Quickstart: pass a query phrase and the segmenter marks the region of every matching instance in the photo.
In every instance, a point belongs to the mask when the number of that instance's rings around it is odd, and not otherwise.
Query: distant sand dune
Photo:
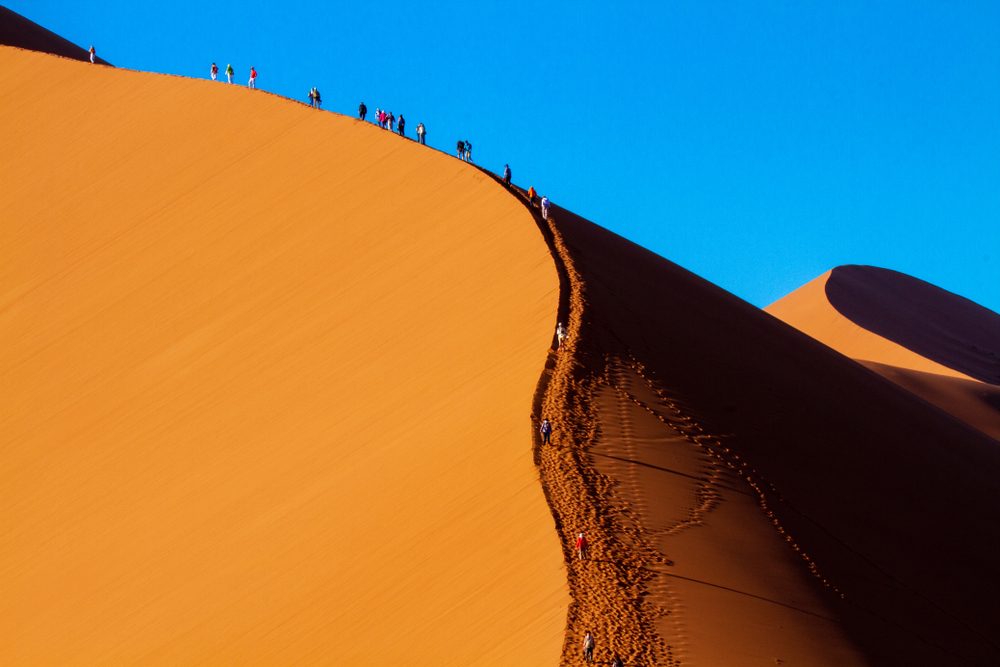
[[[871,369],[957,418],[994,437],[1000,436],[1000,393],[1000,315],[964,298],[899,272],[865,266],[844,266],[832,270],[769,306],[766,311]]]

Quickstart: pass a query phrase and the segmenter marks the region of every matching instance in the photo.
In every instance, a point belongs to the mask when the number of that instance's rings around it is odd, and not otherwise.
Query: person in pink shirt
[[[587,557],[588,549],[589,545],[583,532],[578,534],[575,546],[576,552],[579,560],[585,560]]]
[[[255,81],[257,77],[257,73],[256,69],[252,65],[250,72],[250,78],[248,83],[248,87],[255,90]]]

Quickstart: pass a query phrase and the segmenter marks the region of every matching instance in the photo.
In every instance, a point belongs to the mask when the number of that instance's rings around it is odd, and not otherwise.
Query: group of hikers
[[[255,81],[256,83],[257,73],[255,67],[251,66],[250,71],[250,75],[248,83],[248,87],[252,89],[256,88]],[[228,64],[224,72],[228,83],[232,84],[235,71],[231,64]],[[219,69],[216,63],[214,61],[210,67],[210,76],[211,80],[215,81],[218,79]]]
[[[584,532],[579,532],[574,543],[575,558],[580,561],[586,561],[589,557],[589,542]],[[583,645],[583,655],[585,662],[589,664],[594,662],[594,653],[596,642],[593,634],[589,630],[584,634]],[[539,431],[543,445],[550,445],[553,426],[549,419],[543,418],[540,423]],[[561,347],[567,338],[568,334],[566,328],[562,322],[558,322],[556,330],[557,350]],[[624,661],[615,653],[610,663],[611,667],[624,667]],[[504,183],[509,185],[509,166],[505,165],[504,176]]]
[[[470,141],[466,140],[459,140],[457,143],[457,154],[460,159],[472,163],[472,145]]]

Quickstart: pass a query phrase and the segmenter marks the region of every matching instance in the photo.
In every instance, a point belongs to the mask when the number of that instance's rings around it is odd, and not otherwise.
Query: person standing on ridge
[[[542,444],[550,444],[551,435],[552,431],[552,426],[548,419],[543,419],[541,423],[539,428],[539,432],[542,438]]]
[[[537,197],[537,193],[533,186],[530,186],[528,190],[527,195],[530,203],[533,207],[535,205],[535,201]]]
[[[472,146],[470,141],[466,140],[465,143],[465,160],[470,163],[472,162]]]
[[[210,76],[211,80],[216,81],[219,70],[217,64],[213,62],[210,69]]]
[[[235,73],[235,71],[231,64],[227,64],[227,69],[226,67],[225,73],[227,77],[227,82],[231,84],[232,83],[232,79]]]
[[[316,90],[315,87],[310,89],[308,95],[310,106],[315,108],[316,104],[315,99],[315,92]]]
[[[548,221],[548,217],[550,206],[550,202],[547,196],[543,196],[540,203],[541,213],[543,219]]]
[[[589,545],[584,533],[580,532],[576,540],[575,549],[578,560],[587,560]]]
[[[365,121],[366,116],[367,112],[367,108],[363,101],[359,105],[358,111],[359,113],[359,117],[361,121]]]
[[[253,66],[251,66],[250,73],[250,78],[248,82],[248,87],[255,90],[255,83],[257,76],[257,72]]]
[[[426,130],[424,125],[422,122],[418,124],[416,131],[418,138],[419,143],[426,146],[425,141]]]
[[[510,188],[511,184],[511,178],[512,174],[509,165],[505,164],[503,172],[503,182],[506,187]]]
[[[405,136],[405,117],[401,114],[398,120],[398,132],[400,136]]]
[[[594,638],[590,631],[587,631],[583,641],[583,646],[584,658],[587,663],[593,663],[593,656],[595,644]]]
[[[457,153],[460,160],[464,160],[465,152],[465,142],[461,140],[457,141]]]
[[[315,105],[317,109],[321,109],[322,103],[320,91],[315,87],[313,87]]]
[[[388,128],[391,132],[395,132],[396,118],[394,114],[390,111],[388,115]]]
[[[91,44],[88,54],[89,52],[89,59],[91,64],[95,64],[96,60],[96,52],[95,47]]]
[[[556,329],[557,349],[561,348],[568,336],[568,332],[562,322],[558,322]]]

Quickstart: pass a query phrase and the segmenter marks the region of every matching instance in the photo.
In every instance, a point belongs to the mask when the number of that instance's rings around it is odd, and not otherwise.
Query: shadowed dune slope
[[[863,360],[862,364],[948,413],[1000,441],[1000,387],[986,383],[922,372]]]
[[[846,266],[834,269],[767,307],[768,312],[840,352],[859,361],[869,368],[957,418],[995,437],[1000,433],[1000,402],[996,385],[1000,360],[997,338],[1000,334],[1000,316],[968,300],[924,282],[897,272],[865,266]]]
[[[5,7],[0,6],[0,45],[5,45],[49,53],[77,60],[89,62],[89,53],[88,49],[75,44],[37,24]],[[99,64],[110,65],[106,60],[97,55],[96,60]]]
[[[836,268],[769,306],[768,312],[850,357],[921,371],[974,379],[1000,385],[1000,315],[969,300],[903,273],[875,267],[850,265]]]
[[[994,491],[1000,475],[1000,453],[995,442],[812,339],[669,262],[563,210],[555,210],[556,224],[583,282],[585,307],[577,348],[596,381],[593,416],[598,434],[589,451],[595,466],[612,481],[617,547],[639,553],[649,572],[647,610],[663,640],[660,664],[767,664],[988,665],[1000,663],[1000,619],[994,608],[1000,589],[992,557],[1000,536],[1000,503]]]
[[[7,665],[220,664],[485,665],[556,664],[569,603],[562,554],[531,458],[529,413],[555,321],[559,284],[551,256],[529,214],[487,177],[467,165],[367,125],[243,87],[90,66],[29,51],[0,47],[0,174],[0,453],[0,663]]]

